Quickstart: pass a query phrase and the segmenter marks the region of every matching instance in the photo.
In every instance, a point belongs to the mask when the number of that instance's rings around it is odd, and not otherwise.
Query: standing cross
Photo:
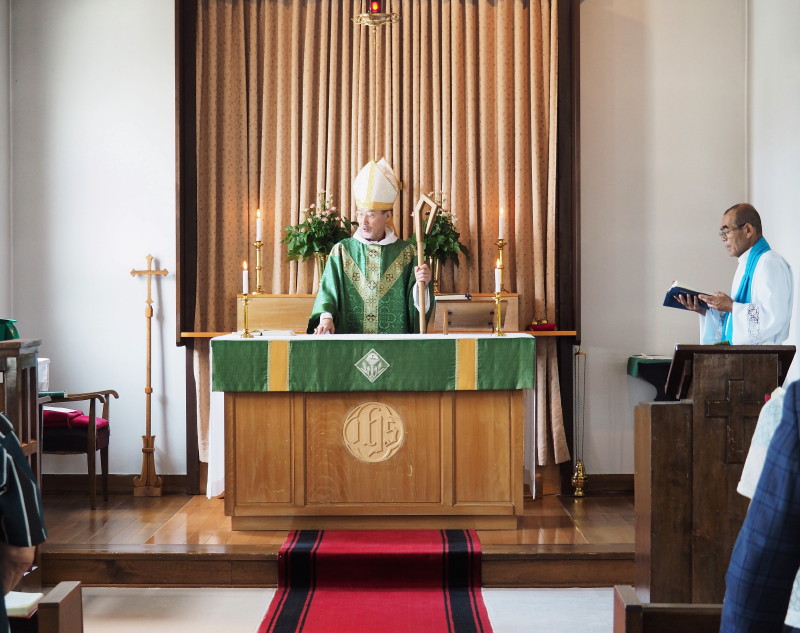
[[[152,264],[153,256],[149,254],[145,257],[147,261],[147,270],[131,270],[131,276],[144,275],[147,280],[147,295],[145,312],[146,322],[146,384],[145,388],[146,420],[146,433],[143,437],[143,452],[142,474],[134,478],[134,496],[161,496],[163,479],[156,474],[154,459],[154,448],[155,437],[151,435],[151,396],[152,392],[151,381],[151,320],[153,313],[151,293],[151,280],[153,275],[165,275],[169,272],[165,269],[161,270],[152,270]]]
[[[145,316],[149,319],[153,314],[151,294],[151,279],[153,275],[160,275],[164,276],[169,273],[166,269],[160,270],[152,270],[152,264],[153,256],[149,254],[146,256],[147,264],[147,270],[131,270],[131,276],[141,275],[145,275],[147,280],[147,294]]]

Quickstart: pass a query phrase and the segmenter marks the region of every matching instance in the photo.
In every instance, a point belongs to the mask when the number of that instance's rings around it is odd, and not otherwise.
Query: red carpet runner
[[[258,633],[470,633],[492,633],[480,588],[480,545],[475,532],[470,530],[392,530],[384,531],[291,531],[279,554],[279,586]]]

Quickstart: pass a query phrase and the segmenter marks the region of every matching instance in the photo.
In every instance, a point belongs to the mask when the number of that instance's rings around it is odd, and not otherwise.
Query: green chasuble
[[[308,333],[313,333],[322,313],[329,312],[333,317],[336,334],[354,334],[359,333],[374,334],[385,333],[398,334],[419,332],[419,320],[418,311],[414,304],[413,292],[415,284],[414,268],[416,263],[416,247],[403,239],[390,244],[366,244],[353,238],[346,238],[335,245],[328,259],[319,287],[308,328]],[[427,293],[426,304],[428,321],[433,311],[431,294]]]

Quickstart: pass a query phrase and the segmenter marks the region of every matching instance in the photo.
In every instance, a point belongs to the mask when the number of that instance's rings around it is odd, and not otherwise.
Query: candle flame
[[[243,260],[242,264],[242,268],[243,270],[247,270],[248,268],[248,264],[246,260]]]
[[[496,268],[500,269],[500,261],[498,258],[496,261]]]
[[[260,213],[260,209],[257,209],[257,219],[260,219],[261,215]]]

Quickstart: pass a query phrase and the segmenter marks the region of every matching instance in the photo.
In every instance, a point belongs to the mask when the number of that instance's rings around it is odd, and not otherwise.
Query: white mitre
[[[385,159],[381,158],[378,162],[370,161],[360,170],[353,183],[353,191],[357,207],[362,209],[383,210],[391,210],[397,197],[399,189],[398,182],[391,167]]]

